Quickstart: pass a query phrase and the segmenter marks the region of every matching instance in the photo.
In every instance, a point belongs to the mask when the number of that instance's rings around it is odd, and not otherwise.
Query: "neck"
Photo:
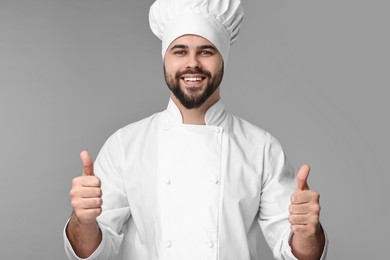
[[[188,109],[182,105],[180,101],[171,93],[171,98],[179,109],[181,113],[183,119],[183,123],[186,124],[204,125],[206,124],[205,120],[205,116],[208,109],[219,100],[220,96],[220,92],[218,87],[213,94],[198,108],[192,109]]]

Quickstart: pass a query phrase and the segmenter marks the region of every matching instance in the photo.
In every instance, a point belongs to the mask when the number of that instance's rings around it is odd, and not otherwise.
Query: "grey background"
[[[163,79],[159,40],[152,34],[148,26],[148,9],[153,1],[105,0],[0,0],[0,206],[0,259],[65,259],[62,237],[62,230],[71,210],[68,194],[72,179],[81,173],[80,150],[87,149],[95,157],[107,137],[120,127],[166,108],[169,95]],[[309,186],[321,193],[322,221],[330,237],[329,259],[387,259],[389,223],[388,154],[390,125],[388,117],[389,105],[389,34],[388,1],[337,0],[319,1],[243,1],[246,14],[239,40],[232,48],[222,87],[222,97],[228,110],[269,131],[280,140],[289,158],[296,167],[305,162],[312,164]],[[271,259],[268,247],[262,243],[265,259]]]

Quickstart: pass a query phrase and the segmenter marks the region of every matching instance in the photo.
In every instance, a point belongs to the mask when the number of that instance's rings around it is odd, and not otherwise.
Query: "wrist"
[[[324,249],[325,245],[325,234],[320,223],[315,233],[311,235],[305,235],[298,233],[293,233],[290,239],[289,243],[291,247],[292,252],[294,256],[301,260],[309,259],[311,260],[316,259],[320,259]]]

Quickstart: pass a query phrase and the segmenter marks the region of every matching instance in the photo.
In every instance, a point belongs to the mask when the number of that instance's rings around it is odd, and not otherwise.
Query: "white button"
[[[172,184],[171,183],[170,179],[166,179],[164,182],[166,183],[164,184],[170,185],[168,184]]]
[[[213,248],[214,247],[214,243],[211,241],[207,243],[207,245],[209,248]]]
[[[218,179],[211,179],[210,181],[215,184],[218,184],[219,183]]]
[[[171,248],[172,246],[172,242],[170,241],[166,241],[165,244],[167,248]]]
[[[214,129],[215,133],[220,133],[222,131],[218,128],[216,128]]]

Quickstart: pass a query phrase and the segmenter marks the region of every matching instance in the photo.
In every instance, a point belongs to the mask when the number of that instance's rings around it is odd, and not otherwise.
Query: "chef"
[[[304,164],[296,175],[288,162],[279,142],[269,133],[230,113],[226,110],[220,99],[221,83],[230,48],[237,38],[244,11],[239,0],[157,0],[151,7],[149,15],[150,26],[154,34],[162,40],[162,52],[165,79],[171,94],[167,109],[120,129],[107,140],[94,163],[88,152],[82,152],[83,174],[73,180],[70,193],[73,212],[64,230],[65,251],[69,259],[109,259],[123,247],[125,260],[255,260],[262,259],[262,253],[259,247],[259,236],[262,231],[276,259],[326,259],[327,240],[319,220],[320,209],[319,194],[309,189],[307,182],[310,167]]]

